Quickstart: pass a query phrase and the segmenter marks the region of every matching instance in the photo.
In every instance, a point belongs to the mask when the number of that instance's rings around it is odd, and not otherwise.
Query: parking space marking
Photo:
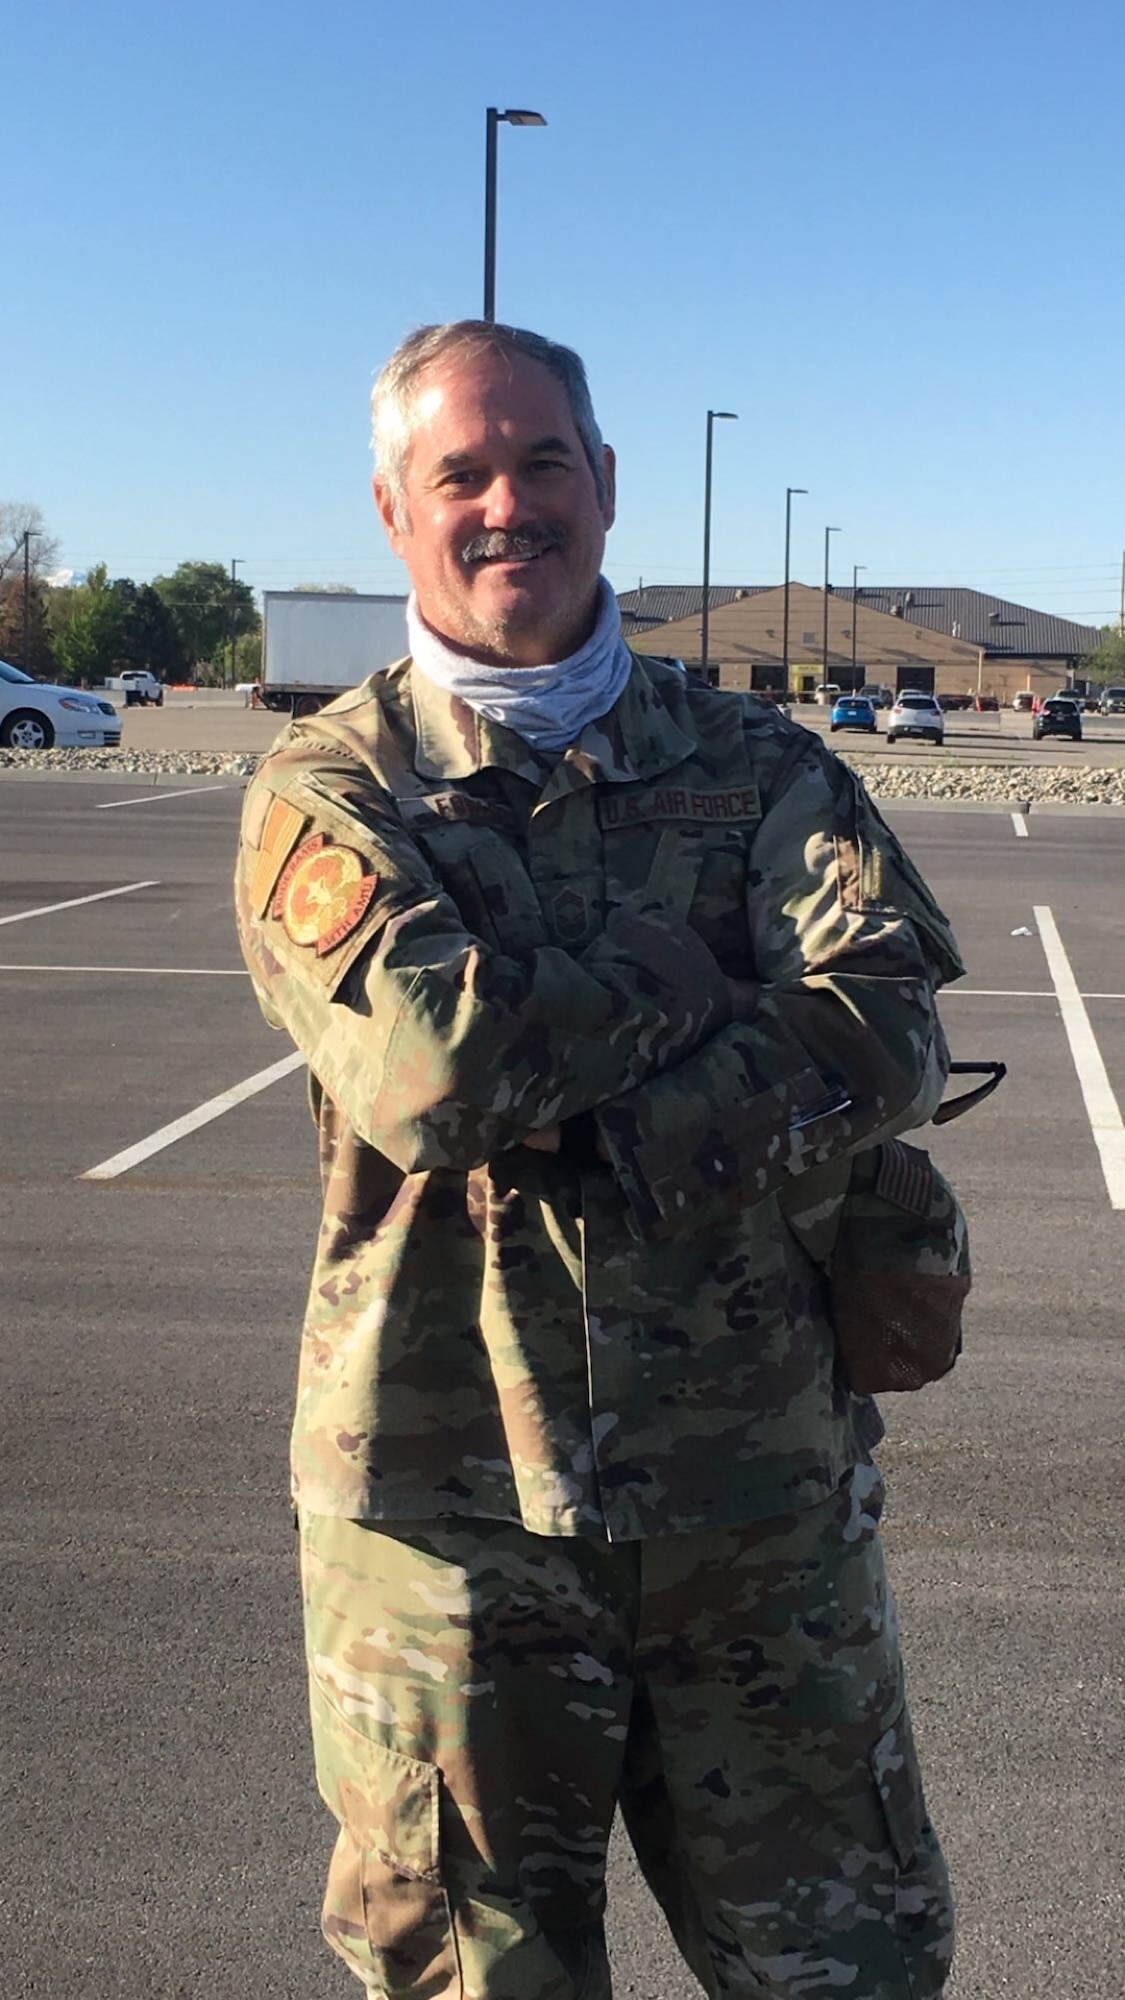
[[[149,1136],[77,1177],[86,1180],[109,1180],[120,1176],[153,1155],[228,1112],[302,1066],[306,1060],[298,1051],[267,1068],[256,1073],[237,1085],[200,1105],[194,1110],[160,1128]]]
[[[1015,833],[1018,837],[1029,838],[1029,831],[1027,819],[1024,814],[1013,812],[1011,817]]]
[[[69,965],[0,963],[0,972],[33,973],[97,974],[129,976],[193,976],[246,978],[250,975],[243,968],[208,968],[145,966]]]
[[[95,806],[94,810],[106,810],[135,805],[144,804],[237,789],[230,785],[215,785],[217,786],[187,788],[173,792],[153,792],[141,796],[118,801],[104,802]]]
[[[942,1001],[949,997],[958,998],[998,997],[1003,998],[1033,998],[1057,1000],[1055,989],[975,989],[956,986],[942,989]],[[1080,996],[1083,1000],[1114,1001],[1125,1001],[1125,992],[1087,992]]]
[[[85,896],[71,899],[47,906],[42,906],[0,917],[1,926],[116,897],[152,886],[160,886],[157,881],[141,881]]]
[[[1113,1209],[1125,1210],[1125,1127],[1086,1010],[1050,907],[1035,906],[1034,915],[1061,1012],[1088,1117]]]

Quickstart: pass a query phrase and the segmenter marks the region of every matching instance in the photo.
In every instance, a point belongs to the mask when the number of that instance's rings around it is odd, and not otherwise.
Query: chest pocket
[[[536,890],[516,845],[494,829],[457,823],[437,822],[423,829],[415,827],[414,835],[455,904],[468,930],[496,949],[509,953],[535,949],[550,942]]]
[[[608,904],[624,903],[659,908],[696,932],[725,972],[732,977],[752,978],[754,969],[747,910],[750,855],[757,822],[752,820],[718,825],[683,820],[664,825],[642,823],[605,832],[605,861]]]

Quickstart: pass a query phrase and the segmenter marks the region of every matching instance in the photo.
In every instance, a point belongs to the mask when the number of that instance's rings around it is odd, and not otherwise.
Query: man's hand
[[[558,1123],[527,1134],[521,1143],[529,1149],[558,1154],[562,1149],[562,1127]],[[595,1144],[596,1157],[600,1162],[609,1163],[610,1157],[599,1131],[596,1135]]]
[[[561,1125],[557,1123],[526,1134],[521,1143],[527,1148],[557,1154],[561,1145]]]

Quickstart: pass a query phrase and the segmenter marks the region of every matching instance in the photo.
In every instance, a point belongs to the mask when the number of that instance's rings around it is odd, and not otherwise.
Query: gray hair
[[[413,430],[416,389],[425,371],[446,358],[467,358],[491,349],[510,356],[519,355],[541,364],[561,383],[595,483],[599,504],[604,503],[608,490],[603,458],[604,442],[593,409],[584,363],[576,352],[531,331],[479,320],[463,320],[418,328],[402,342],[380,372],[372,392],[372,438],[378,473],[391,495],[395,525],[405,531],[409,526],[405,506],[405,471]]]

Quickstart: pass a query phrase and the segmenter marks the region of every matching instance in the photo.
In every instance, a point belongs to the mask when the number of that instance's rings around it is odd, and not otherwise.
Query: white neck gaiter
[[[490,720],[514,732],[538,751],[562,751],[574,743],[588,723],[606,714],[622,693],[631,673],[631,656],[621,634],[621,619],[616,597],[606,578],[599,578],[598,615],[593,633],[583,647],[563,661],[538,667],[498,667],[453,650],[424,623],[413,592],[407,606],[408,637],[413,665],[421,674]]]

